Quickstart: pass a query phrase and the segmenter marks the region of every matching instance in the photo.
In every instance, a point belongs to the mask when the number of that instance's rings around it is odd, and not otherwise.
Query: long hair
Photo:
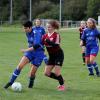
[[[55,29],[59,29],[59,22],[55,20],[51,20],[47,23],[49,24]]]
[[[90,20],[93,24],[92,28],[96,28],[96,20],[92,18],[88,18],[88,20]]]

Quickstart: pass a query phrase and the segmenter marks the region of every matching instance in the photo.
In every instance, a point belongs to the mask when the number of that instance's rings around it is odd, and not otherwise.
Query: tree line
[[[61,0],[62,2],[62,20],[81,20],[85,19],[89,17],[93,17],[93,18],[97,19],[100,14],[100,0]],[[32,19],[34,19],[38,17],[38,18],[47,19],[59,19],[59,4],[60,0],[32,0]],[[11,1],[13,1],[12,12],[13,10],[13,20],[24,20],[29,19],[29,16],[30,0],[13,0]],[[0,0],[0,20],[2,21],[9,20],[10,14],[10,2],[11,0],[5,0]]]

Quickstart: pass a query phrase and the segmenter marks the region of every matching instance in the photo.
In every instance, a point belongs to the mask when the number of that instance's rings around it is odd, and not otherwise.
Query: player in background
[[[34,23],[34,26],[32,27],[34,34],[38,35],[37,34],[39,35],[44,35],[46,33],[44,28],[43,28],[41,19],[37,18],[38,19],[35,19],[33,23]],[[43,59],[45,63],[46,65],[48,61],[47,55],[46,57],[46,53]],[[41,37],[43,36],[39,36]],[[40,33],[41,34],[39,34],[39,33]]]
[[[45,55],[44,54],[44,50],[42,42],[42,36],[43,34],[41,32],[37,34],[35,33],[35,29],[32,29],[32,22],[30,21],[28,21],[24,23],[23,26],[24,30],[26,33],[28,43],[28,47],[27,49],[23,49],[21,50],[24,54],[24,55],[21,59],[18,65],[17,66],[17,67],[14,71],[12,75],[10,81],[3,87],[6,89],[13,84],[16,79],[19,75],[21,71],[25,66],[26,64],[31,63],[31,68],[29,76],[30,78],[28,87],[31,88],[33,87],[34,83],[35,77],[37,70],[41,64]]]
[[[54,30],[59,29],[59,24],[58,22],[54,20],[50,20],[47,24],[47,35],[46,33],[43,37],[43,42],[46,47],[49,57],[48,63],[46,67],[45,66],[45,70],[44,72],[46,76],[52,78],[56,80],[58,80],[58,81],[60,85],[59,84],[58,89],[59,91],[63,91],[65,90],[64,81],[64,80],[61,74],[61,70],[64,58],[64,54],[63,51],[60,46],[60,35],[58,34],[59,33]],[[54,72],[52,71],[54,68]]]
[[[83,31],[86,27],[86,22],[85,21],[81,21],[80,24],[79,30],[80,36],[80,41],[81,39],[81,38]],[[84,45],[82,46],[81,47],[81,51],[82,55],[83,65],[85,65],[85,45]]]
[[[85,57],[87,66],[89,73],[90,77],[92,75],[93,77],[94,73],[93,68],[95,69],[97,77],[98,76],[100,76],[100,74],[99,70],[98,65],[95,60],[99,50],[98,39],[100,40],[100,33],[97,29],[96,26],[96,22],[93,18],[89,18],[87,21],[87,27],[83,32],[81,39],[80,45],[82,46],[82,45],[86,44],[86,50]]]

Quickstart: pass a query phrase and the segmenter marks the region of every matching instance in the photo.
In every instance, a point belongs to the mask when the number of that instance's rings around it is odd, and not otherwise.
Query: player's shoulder
[[[53,34],[55,35],[59,35],[59,33],[55,31]]]
[[[43,37],[47,37],[48,36],[47,32],[46,34],[43,34]]]
[[[42,26],[40,26],[41,29],[46,29]]]
[[[85,27],[83,31],[85,31],[85,32],[89,31],[89,28],[87,26],[86,29]]]

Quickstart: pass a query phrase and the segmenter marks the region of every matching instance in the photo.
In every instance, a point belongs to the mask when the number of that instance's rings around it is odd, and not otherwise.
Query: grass
[[[66,30],[62,30],[60,31],[61,35],[61,40],[62,38],[61,44],[63,45],[61,45],[64,51],[65,57],[64,64],[62,68],[62,75],[63,75],[65,80],[65,84],[67,87],[67,91],[61,92],[60,92],[56,90],[56,86],[58,85],[58,82],[54,80],[48,78],[43,75],[44,66],[44,62],[42,65],[39,69],[36,76],[35,85],[33,89],[28,89],[27,84],[28,86],[28,75],[30,68],[28,64],[22,71],[20,75],[16,81],[22,82],[21,83],[24,89],[20,92],[13,92],[10,87],[7,91],[3,87],[8,81],[14,69],[15,69],[23,54],[20,51],[21,48],[26,48],[27,46],[26,38],[24,33],[23,33],[19,27],[18,29],[15,27],[9,27],[7,28],[2,28],[2,30],[0,33],[0,100],[99,100],[100,98],[100,78],[95,76],[94,77],[90,77],[88,76],[88,72],[86,66],[83,66],[82,63],[81,54],[80,52],[81,50],[79,46],[79,36],[78,31],[74,29]],[[100,53],[97,58],[97,61],[100,66],[99,58],[100,60]]]

